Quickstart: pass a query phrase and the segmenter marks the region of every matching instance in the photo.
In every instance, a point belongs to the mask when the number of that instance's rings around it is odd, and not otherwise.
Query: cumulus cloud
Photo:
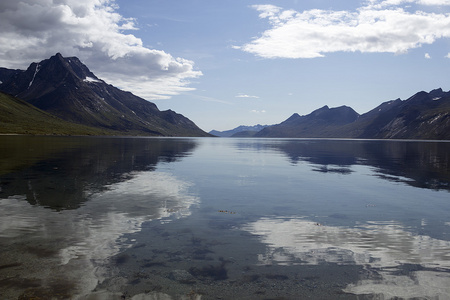
[[[181,92],[192,90],[189,86],[189,80],[201,76],[201,72],[195,69],[193,62],[182,58],[177,58],[161,50],[150,49],[144,46],[141,39],[129,33],[138,29],[133,18],[125,18],[117,12],[117,6],[113,0],[4,0],[0,4],[0,66],[11,68],[25,68],[33,61],[39,61],[59,52],[66,56],[77,56],[98,76],[106,81],[123,89],[131,91],[149,100],[165,98]]]
[[[427,59],[431,59],[431,57],[429,53],[425,53],[424,57]]]
[[[370,0],[367,5],[359,8],[354,11],[338,11],[314,9],[301,12],[283,9],[273,5],[257,5],[251,6],[259,12],[259,17],[269,21],[271,28],[263,32],[261,36],[246,44],[235,48],[266,58],[310,58],[323,57],[326,53],[339,52],[360,52],[367,53],[384,52],[400,54],[424,44],[433,44],[437,39],[450,37],[450,14],[426,12],[419,10],[411,12],[400,6],[406,4],[427,5],[429,10],[434,8],[434,5],[450,5],[450,0]]]

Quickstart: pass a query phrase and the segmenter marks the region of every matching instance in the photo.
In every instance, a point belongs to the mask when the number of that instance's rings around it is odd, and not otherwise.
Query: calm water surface
[[[0,299],[285,299],[410,299],[450,299],[450,142],[278,139],[39,137],[0,136]]]

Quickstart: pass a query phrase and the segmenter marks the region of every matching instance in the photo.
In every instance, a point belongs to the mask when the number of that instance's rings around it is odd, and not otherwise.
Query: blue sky
[[[385,101],[398,98],[405,99],[422,90],[429,91],[436,88],[450,89],[450,0],[366,0],[362,1],[296,0],[259,1],[163,0],[154,1],[134,0],[4,0],[0,5],[0,67],[26,68],[31,61],[38,61],[60,52],[65,56],[78,56],[97,76],[122,89],[130,91],[157,104],[161,110],[170,109],[185,115],[206,131],[231,129],[240,125],[271,124],[280,123],[294,113],[306,114],[325,105],[332,107],[347,105],[352,107],[359,113],[364,113]]]

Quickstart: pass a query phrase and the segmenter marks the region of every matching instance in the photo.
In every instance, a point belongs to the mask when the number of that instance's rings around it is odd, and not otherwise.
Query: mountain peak
[[[344,105],[339,107],[330,108],[326,105],[314,111],[310,115],[306,116],[309,118],[313,118],[327,121],[328,122],[343,124],[346,123],[350,123],[354,121],[358,118],[359,114],[355,112],[352,108]]]
[[[431,91],[429,92],[431,93],[429,93],[432,98],[444,96],[442,95],[446,93],[444,92],[443,92],[442,88],[437,88],[439,89],[435,89]]]
[[[64,61],[64,58],[61,53],[57,52],[59,53],[57,53],[49,58],[48,60],[55,60]]]
[[[287,119],[280,124],[285,124],[294,123],[298,120],[304,118],[304,116],[301,116],[297,113],[292,114],[288,119]]]
[[[97,78],[77,57],[63,57],[61,53],[57,53],[53,56],[38,63],[32,63],[26,71],[18,72],[1,85],[1,90],[24,100],[33,105],[66,121],[104,129],[124,134],[179,136],[209,136],[190,120],[185,117],[170,110],[161,112],[155,104],[132,94],[118,89]]]

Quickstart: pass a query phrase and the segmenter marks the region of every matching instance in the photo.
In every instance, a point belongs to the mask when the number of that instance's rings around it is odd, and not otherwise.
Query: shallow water
[[[245,299],[302,298],[325,299],[382,299],[401,298],[450,299],[450,142],[297,139],[151,138],[45,137],[1,136],[0,142],[0,294],[2,299]]]

